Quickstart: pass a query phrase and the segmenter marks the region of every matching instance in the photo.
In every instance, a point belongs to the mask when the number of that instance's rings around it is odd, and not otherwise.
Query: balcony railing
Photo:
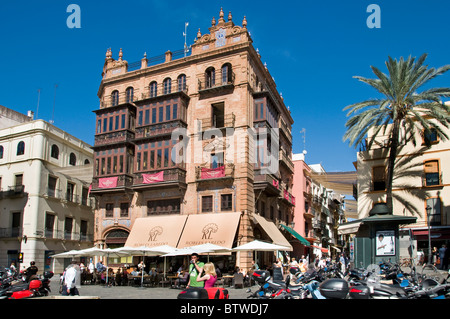
[[[198,78],[198,88],[199,92],[211,90],[218,90],[223,89],[230,88],[234,86],[235,78],[235,74],[232,72],[231,74],[223,73],[222,72],[218,74],[212,75],[205,74]]]
[[[282,163],[292,172],[294,172],[294,165],[292,161],[287,154],[285,150],[281,149],[280,148],[279,154],[279,158]]]
[[[197,182],[211,180],[225,179],[234,178],[234,168],[235,170],[234,164],[225,164],[227,165],[220,166],[216,168],[211,168],[208,166],[197,166],[196,169],[196,178]]]
[[[170,134],[176,129],[179,128],[185,128],[186,124],[183,123],[179,120],[169,122],[138,127],[136,129],[135,139],[139,139],[152,137]]]
[[[96,135],[94,140],[95,146],[100,146],[105,145],[114,144],[122,142],[130,142],[135,138],[135,134],[127,130],[123,130],[121,131],[113,132],[102,134]]]
[[[18,227],[12,227],[10,228],[0,228],[0,238],[7,238],[22,237],[22,228]]]
[[[197,125],[197,131],[203,131],[211,129],[220,128],[234,128],[235,126],[235,122],[236,118],[234,113],[228,113],[230,114],[225,114],[223,117],[223,121],[218,119],[217,117],[209,116],[211,117],[197,119],[198,122],[194,124]]]
[[[92,184],[92,188],[91,192],[95,192],[113,190],[126,188],[132,186],[133,182],[133,176],[126,174],[117,175],[100,177],[93,177]]]
[[[25,186],[23,185],[15,185],[11,186],[8,186],[7,190],[2,190],[0,193],[0,198],[13,198],[20,197],[24,196],[25,192]]]
[[[58,230],[46,229],[43,231],[38,231],[37,233],[39,238],[56,239],[63,240],[84,241],[93,241],[93,234],[89,234],[76,232],[70,232],[63,230]]]
[[[134,180],[133,185],[143,187],[159,187],[163,184],[184,183],[186,183],[186,173],[184,169],[178,168],[173,168],[171,169],[162,170],[156,171],[140,172],[134,174]]]

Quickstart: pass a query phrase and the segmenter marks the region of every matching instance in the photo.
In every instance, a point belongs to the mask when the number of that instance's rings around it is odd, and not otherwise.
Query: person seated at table
[[[186,286],[189,280],[189,272],[184,270],[181,270],[179,274],[178,273],[178,277],[175,281],[175,284],[171,287],[174,288],[181,288],[182,285]]]
[[[121,268],[119,268],[115,274],[115,283],[117,286],[121,286],[122,282],[122,275]]]
[[[197,281],[204,281],[205,283],[204,288],[212,288],[217,280],[217,274],[215,270],[215,267],[213,263],[210,262],[205,264],[203,268],[204,270],[204,275],[197,278]]]

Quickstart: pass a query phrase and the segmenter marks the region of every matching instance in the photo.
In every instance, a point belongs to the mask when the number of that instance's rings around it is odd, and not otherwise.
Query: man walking
[[[439,249],[440,267],[441,270],[446,270],[448,267],[448,252],[447,247],[444,243],[440,249]]]

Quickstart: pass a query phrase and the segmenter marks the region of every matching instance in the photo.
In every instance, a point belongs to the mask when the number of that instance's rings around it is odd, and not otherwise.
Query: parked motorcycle
[[[0,289],[0,298],[19,299],[35,297],[48,296],[50,291],[50,279],[53,277],[54,273],[50,271],[45,271],[42,279],[36,278],[28,282],[23,282],[11,283],[8,285],[6,285]]]

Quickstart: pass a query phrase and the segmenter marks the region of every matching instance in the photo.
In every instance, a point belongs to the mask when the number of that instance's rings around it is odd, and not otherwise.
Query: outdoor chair
[[[239,273],[235,274],[233,279],[234,281],[233,285],[235,289],[236,288],[237,288],[239,285],[241,289],[242,288],[244,287],[244,275],[242,273]]]

